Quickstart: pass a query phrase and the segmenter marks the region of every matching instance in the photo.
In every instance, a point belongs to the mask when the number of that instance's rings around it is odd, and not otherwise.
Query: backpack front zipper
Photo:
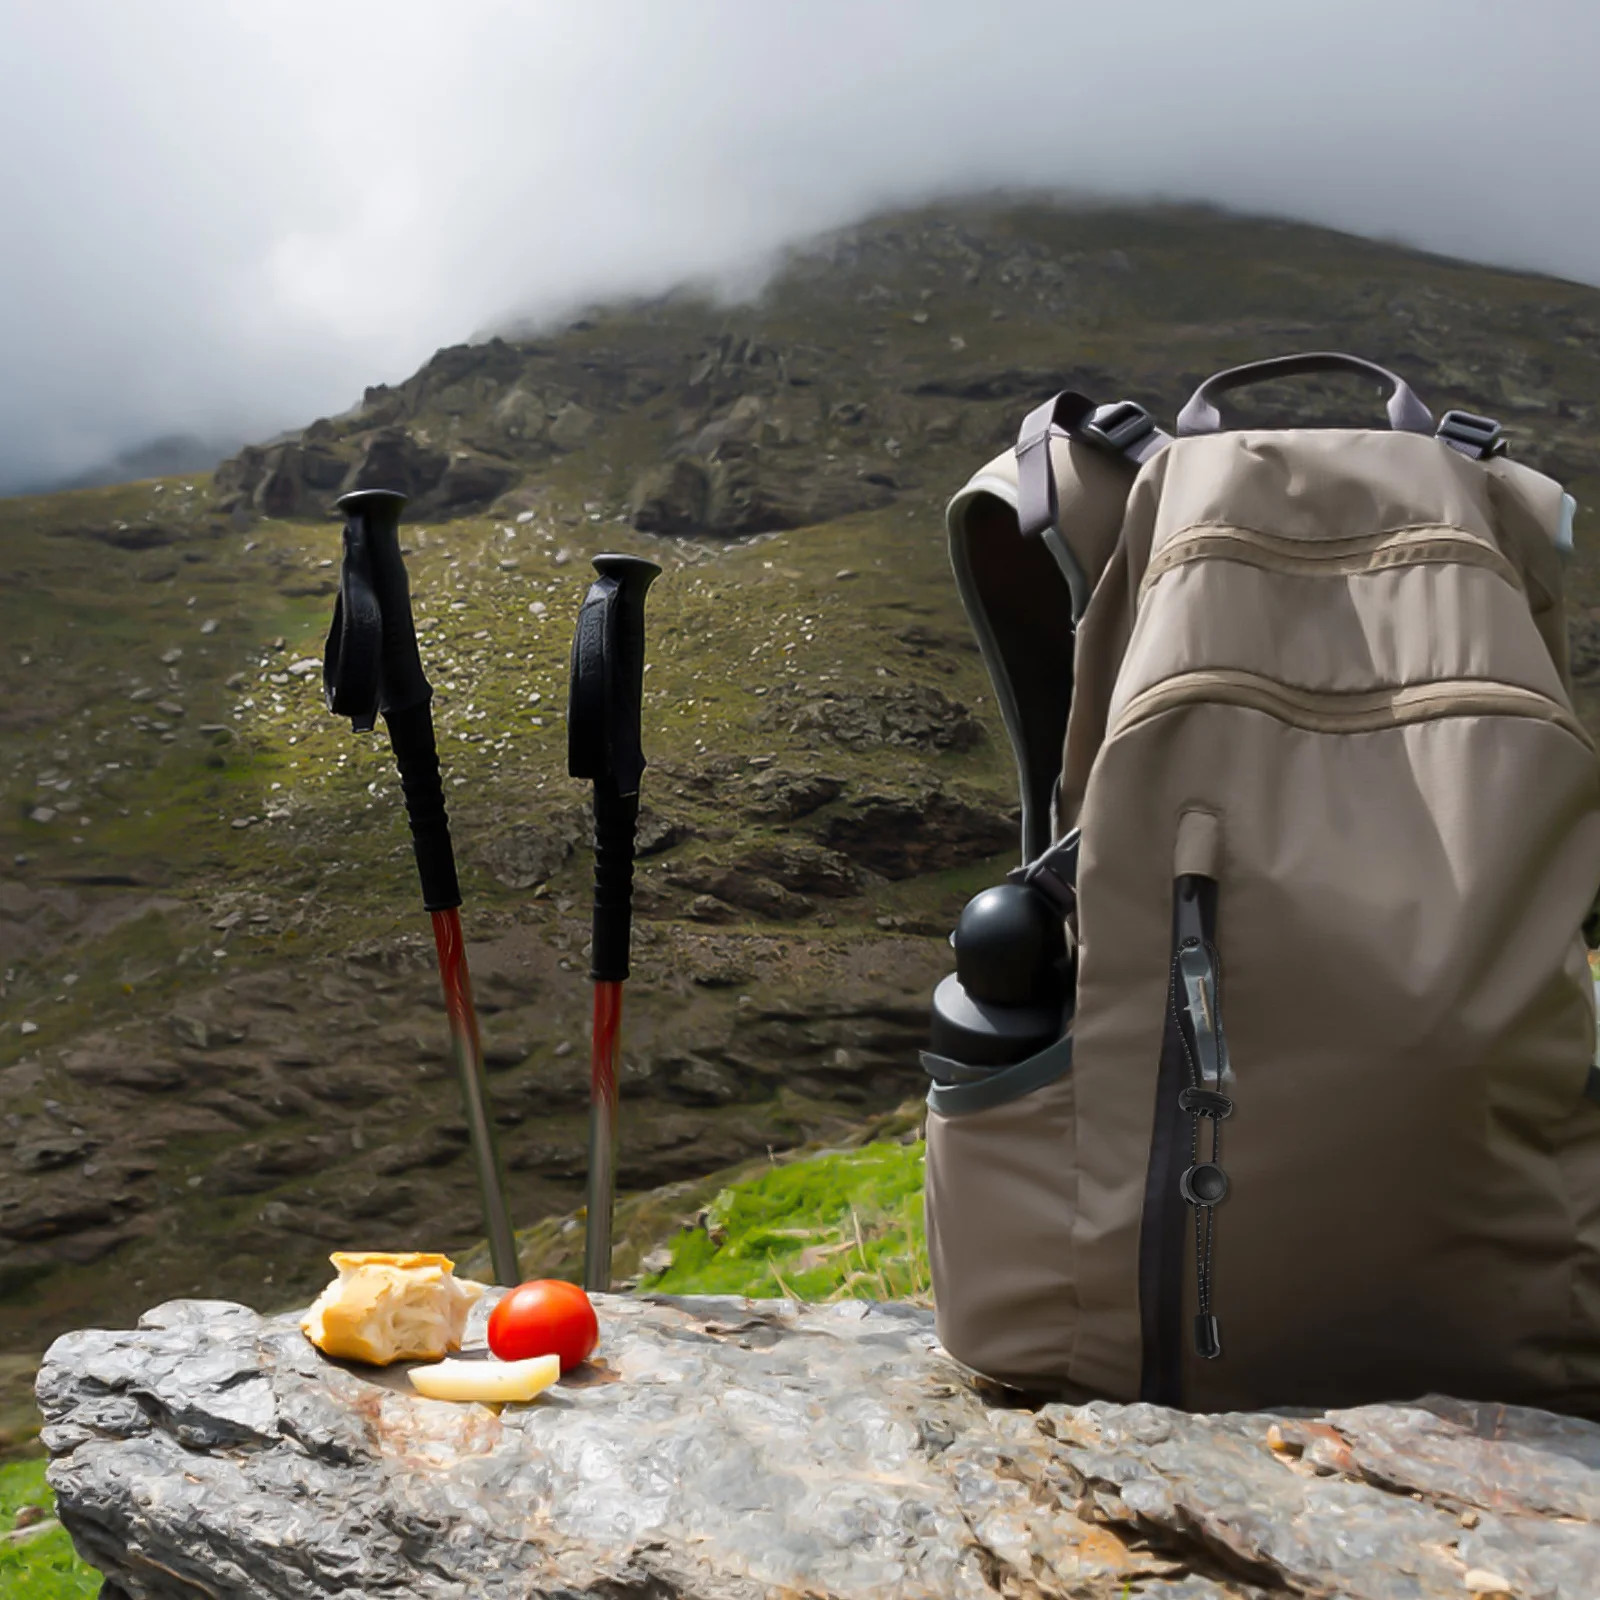
[[[1255,673],[1237,669],[1207,669],[1176,674],[1140,691],[1120,710],[1107,738],[1114,738],[1145,721],[1183,705],[1200,702],[1232,705],[1259,711],[1307,732],[1349,734],[1377,731],[1440,718],[1471,715],[1518,716],[1554,723],[1593,751],[1593,741],[1569,708],[1550,696],[1522,686],[1485,679],[1447,679],[1369,691],[1306,690],[1292,687]]]
[[[1141,1399],[1176,1408],[1183,1404],[1183,1323],[1185,1236],[1192,1211],[1197,1309],[1192,1330],[1194,1352],[1205,1360],[1221,1356],[1221,1329],[1212,1301],[1217,1209],[1228,1194],[1229,1182],[1222,1166],[1221,1123],[1232,1114],[1234,1080],[1221,1021],[1220,961],[1216,950],[1217,882],[1191,873],[1176,879],[1171,960],[1165,1030],[1157,1077],[1156,1108],[1140,1238],[1139,1268],[1142,1345]],[[1209,1135],[1208,1148],[1202,1150],[1202,1130]]]
[[[1409,566],[1440,564],[1476,566],[1493,572],[1521,593],[1525,588],[1514,566],[1495,545],[1455,529],[1436,525],[1416,526],[1370,535],[1318,540],[1295,539],[1229,524],[1196,524],[1170,539],[1152,556],[1140,585],[1140,601],[1161,576],[1175,567],[1220,558],[1291,576],[1350,576]]]

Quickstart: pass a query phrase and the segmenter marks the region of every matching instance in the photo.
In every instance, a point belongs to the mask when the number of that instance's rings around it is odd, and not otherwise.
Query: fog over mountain
[[[893,203],[1009,185],[1147,198],[1202,199],[1404,241],[1423,248],[1600,283],[1599,5],[1589,0],[1353,0],[1318,8],[1264,0],[1149,0],[1131,9],[1061,0],[475,0],[467,5],[425,0],[0,1],[0,490],[69,477],[162,434],[256,438],[351,405],[368,383],[401,379],[436,348],[508,320],[701,276],[746,293],[782,243]]]

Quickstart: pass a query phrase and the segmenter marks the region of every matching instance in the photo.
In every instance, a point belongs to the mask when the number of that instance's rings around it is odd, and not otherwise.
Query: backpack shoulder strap
[[[956,584],[984,659],[1018,766],[1023,858],[1029,862],[1048,846],[1054,827],[1052,812],[1072,691],[1073,630],[1119,536],[1128,492],[1139,467],[1171,441],[1142,407],[1127,401],[1100,406],[1074,391],[1063,391],[1027,415],[1014,448],[983,466],[948,505],[946,520]]]
[[[1073,588],[1073,620],[1075,624],[1087,602],[1087,591],[1098,578],[1097,570],[1090,579],[1061,530],[1059,497],[1051,441],[1064,438],[1078,441],[1113,458],[1119,457],[1137,468],[1172,441],[1145,408],[1130,400],[1099,406],[1076,391],[1063,391],[1028,414],[1021,426],[1015,452],[1017,464],[1017,519],[1022,538],[1043,537]]]

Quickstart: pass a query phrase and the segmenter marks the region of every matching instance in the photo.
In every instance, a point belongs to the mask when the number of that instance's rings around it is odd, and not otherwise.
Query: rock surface
[[[206,1594],[265,1600],[368,1595],[753,1600],[757,1597],[984,1596],[1340,1597],[1593,1596],[1600,1567],[1600,1426],[1532,1411],[1435,1399],[1302,1417],[1185,1415],[1142,1405],[1009,1405],[973,1386],[937,1346],[930,1313],[904,1306],[601,1296],[601,1356],[531,1405],[491,1409],[421,1400],[400,1373],[325,1361],[300,1335],[293,1315],[268,1318],[227,1302],[172,1301],[145,1315],[137,1332],[73,1332],[53,1345],[37,1383],[60,1516],[82,1553],[108,1574],[106,1594],[140,1600]],[[492,1295],[474,1311],[467,1348],[478,1347]]]

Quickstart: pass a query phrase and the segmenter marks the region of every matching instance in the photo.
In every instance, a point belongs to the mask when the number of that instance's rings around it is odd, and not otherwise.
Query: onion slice
[[[552,1354],[508,1362],[496,1360],[445,1360],[412,1369],[408,1375],[414,1387],[427,1398],[490,1404],[530,1401],[560,1377],[560,1358]]]

